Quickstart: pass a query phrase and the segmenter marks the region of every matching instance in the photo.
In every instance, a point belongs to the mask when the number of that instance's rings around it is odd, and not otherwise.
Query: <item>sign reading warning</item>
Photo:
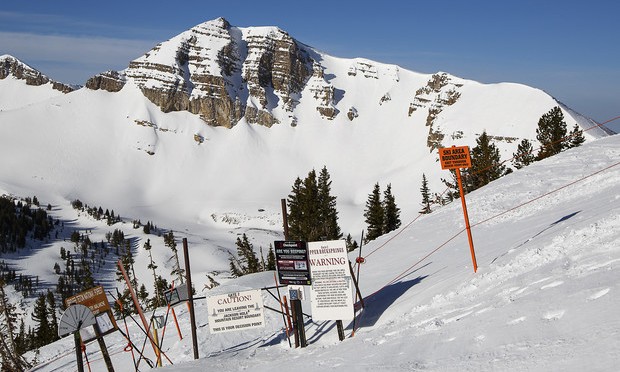
[[[442,168],[443,169],[471,168],[471,160],[468,146],[458,146],[460,147],[452,146],[454,147],[443,148],[439,149],[439,156]]]
[[[312,276],[311,297],[312,319],[317,320],[350,320],[354,317],[352,284],[345,240],[335,240],[331,241],[309,242],[308,246],[310,266]]]
[[[209,313],[209,329],[212,334],[232,331],[236,331],[260,327],[264,327],[264,322],[263,302],[260,289],[211,296],[207,298],[207,305]]]

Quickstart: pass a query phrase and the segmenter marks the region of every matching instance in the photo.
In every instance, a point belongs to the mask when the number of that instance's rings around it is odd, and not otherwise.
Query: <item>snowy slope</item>
[[[175,365],[167,369],[187,371],[213,369],[228,371],[247,369],[265,371],[292,364],[300,371],[349,369],[399,371],[403,370],[460,371],[522,370],[611,371],[620,367],[620,323],[616,313],[619,305],[620,219],[620,137],[615,136],[592,142],[520,170],[468,195],[467,199],[479,270],[473,273],[460,205],[453,203],[363,247],[366,263],[361,267],[360,284],[366,299],[366,308],[358,319],[360,326],[354,336],[340,343],[333,322],[305,323],[310,345],[304,349],[290,349],[281,328],[281,317],[268,311],[266,328],[260,330],[212,335],[208,334],[208,315],[204,299],[196,302],[200,361],[194,361],[188,327],[189,317],[184,306],[176,307],[184,337],[181,342],[170,322],[163,349]],[[41,350],[39,371],[75,370],[71,341],[68,337]],[[234,280],[216,289],[217,293],[272,285],[274,279],[270,272]],[[133,370],[130,353],[121,351],[126,344],[117,333],[106,337],[117,370]],[[95,343],[87,346],[93,370],[104,368]],[[130,333],[139,340],[139,331],[130,319]],[[267,305],[278,306],[267,293],[262,292]],[[353,329],[349,323],[346,335]]]

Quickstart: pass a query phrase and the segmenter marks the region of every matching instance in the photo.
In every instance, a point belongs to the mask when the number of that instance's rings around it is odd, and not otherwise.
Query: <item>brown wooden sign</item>
[[[469,150],[469,146],[458,146],[460,147],[453,146],[439,149],[439,156],[442,168],[443,169],[448,169],[471,168],[471,159]]]
[[[96,286],[66,299],[65,302],[66,307],[75,304],[80,304],[86,306],[91,310],[97,321],[98,331],[96,337],[110,333],[115,331],[118,327],[114,318],[113,314],[103,287],[101,286]],[[86,342],[90,341],[94,338],[84,334],[83,337],[83,341]]]

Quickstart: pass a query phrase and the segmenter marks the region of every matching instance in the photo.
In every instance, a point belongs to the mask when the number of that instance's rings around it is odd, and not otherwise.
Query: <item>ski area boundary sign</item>
[[[454,147],[439,148],[439,156],[441,164],[442,169],[447,169],[470,168],[471,166],[471,159],[469,150],[469,146],[458,146],[460,147],[452,146]]]

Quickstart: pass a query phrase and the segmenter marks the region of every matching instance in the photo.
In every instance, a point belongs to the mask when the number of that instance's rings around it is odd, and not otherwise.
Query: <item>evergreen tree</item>
[[[384,223],[383,234],[393,231],[397,229],[401,226],[400,214],[400,210],[397,206],[393,195],[391,191],[391,184],[388,184],[384,192],[382,205],[384,210]]]
[[[329,174],[325,166],[320,173],[318,179],[315,170],[310,171],[307,176],[303,181],[298,177],[294,182],[291,193],[288,197],[288,209],[289,239],[294,240],[317,241],[321,240],[338,239],[342,236],[340,229],[337,223],[338,215],[336,208],[336,197],[331,195],[331,183]]]
[[[57,310],[56,301],[53,291],[48,290],[46,295],[46,299],[48,307],[48,312],[50,316],[50,327],[51,337],[50,343],[59,339],[58,334],[58,323]]]
[[[548,112],[542,115],[538,122],[538,126],[536,131],[537,135],[536,137],[539,142],[541,147],[537,155],[537,160],[541,160],[559,153],[569,146],[566,141],[567,129],[563,114],[559,106],[556,106]]]
[[[271,271],[276,270],[276,259],[274,250],[272,245],[270,244],[268,253],[267,258],[267,264],[266,269],[267,271]]]
[[[301,224],[303,235],[301,240],[310,241],[314,241],[319,240],[321,227],[320,222],[320,210],[318,204],[318,189],[315,170],[313,169],[303,181],[303,190],[301,202],[302,211],[304,218]]]
[[[51,341],[53,337],[51,327],[49,320],[49,315],[48,308],[45,295],[40,295],[35,302],[32,315],[31,316],[35,323],[35,327],[34,334],[35,337],[34,342],[34,346],[37,347],[43,346],[47,344]]]
[[[575,124],[571,132],[570,131],[570,136],[568,146],[569,148],[578,147],[582,145],[585,141],[585,138],[583,134],[583,130],[577,125],[579,124]]]
[[[255,273],[260,271],[260,266],[259,261],[254,251],[253,246],[249,241],[245,233],[241,238],[237,238],[236,244],[237,246],[237,257],[233,256],[233,255],[229,258],[231,270],[231,274],[236,277],[251,273]]]
[[[381,199],[380,185],[376,183],[371,194],[369,194],[364,215],[367,226],[366,241],[371,241],[382,235],[385,222],[385,215]]]
[[[288,239],[297,240],[303,240],[302,224],[304,220],[304,216],[302,207],[303,191],[302,181],[298,176],[294,182],[291,193],[289,195],[287,200],[288,208],[288,215],[289,235]]]
[[[164,244],[172,250],[173,255],[169,260],[173,260],[173,270],[171,271],[171,275],[176,276],[180,283],[184,283],[185,270],[181,268],[179,260],[178,251],[173,232],[169,230],[169,234],[164,234]]]
[[[453,201],[460,198],[460,193],[456,171],[453,169],[449,169],[451,176],[449,180],[441,178],[442,183],[448,188],[448,190],[443,198],[442,204],[444,205]],[[467,194],[467,188],[463,187],[464,194]],[[460,175],[463,176],[463,174]]]
[[[422,197],[422,210],[419,212],[422,214],[428,214],[432,212],[431,205],[430,192],[427,179],[424,173],[423,174],[422,181],[422,185],[420,189]]]
[[[142,307],[147,307],[149,304],[148,300],[149,298],[149,294],[144,284],[141,284],[138,291],[137,291],[136,295]]]
[[[331,183],[330,176],[325,165],[319,174],[317,183],[318,193],[318,198],[317,202],[319,210],[319,218],[320,224],[319,240],[334,240],[342,238],[342,234],[337,222],[338,218],[338,213],[336,209],[336,197],[331,195]]]
[[[345,243],[347,248],[348,253],[358,248],[358,244],[352,237],[349,233],[345,239]]]
[[[506,168],[501,162],[499,150],[490,140],[485,130],[476,141],[477,145],[472,150],[472,167],[468,170],[469,180],[471,184],[471,190],[477,189],[499,178],[505,174]]]
[[[26,340],[24,335],[17,333],[17,321],[16,306],[9,301],[4,291],[4,281],[0,279],[0,356],[2,371],[22,371],[31,367],[21,356],[27,349],[24,345]],[[22,318],[20,332],[24,332],[25,328]]]
[[[515,168],[520,169],[534,162],[537,159],[533,153],[533,147],[531,143],[528,139],[523,139],[519,145],[518,145],[516,153],[513,154],[513,164]]]
[[[152,270],[153,276],[153,284],[155,288],[155,292],[154,297],[152,301],[152,308],[156,308],[163,305],[163,302],[159,296],[159,292],[157,288],[157,281],[156,268],[158,267],[154,262],[152,257],[152,253],[151,251],[152,247],[150,243],[150,239],[147,239],[143,247],[148,252],[149,256],[149,263],[146,268]]]
[[[165,301],[164,294],[170,287],[167,280],[158,275],[155,281],[155,294],[152,298],[150,302],[150,308],[156,308],[165,305]]]

